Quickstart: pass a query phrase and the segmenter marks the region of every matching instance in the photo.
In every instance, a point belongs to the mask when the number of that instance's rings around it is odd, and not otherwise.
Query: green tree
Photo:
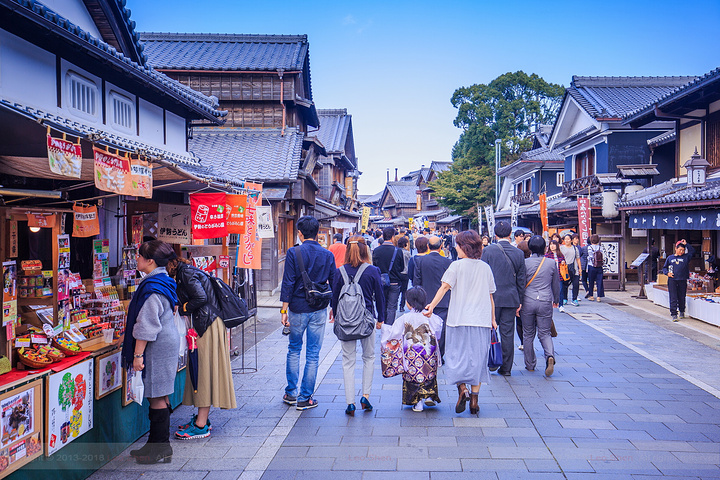
[[[449,170],[441,173],[433,185],[441,203],[456,213],[477,217],[476,204],[485,205],[494,201],[495,189],[495,139],[501,139],[502,165],[506,165],[518,159],[522,153],[532,147],[532,132],[537,125],[554,123],[565,91],[563,86],[547,82],[536,74],[528,75],[521,71],[513,73],[509,72],[498,77],[488,84],[477,84],[456,89],[451,99],[452,104],[459,110],[453,124],[463,130],[452,151],[453,164]]]

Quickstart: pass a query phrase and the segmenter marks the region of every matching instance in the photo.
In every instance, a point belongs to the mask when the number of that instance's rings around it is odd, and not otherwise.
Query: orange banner
[[[152,198],[152,169],[149,163],[138,159],[132,159],[122,156],[112,154],[94,147],[94,175],[95,185],[99,190],[126,195]]]
[[[152,169],[150,163],[139,159],[131,159],[131,179],[130,188],[132,193],[128,193],[128,195],[138,196],[148,198],[152,197],[153,184]]]
[[[240,268],[261,269],[261,256],[262,240],[257,236],[256,219],[256,207],[262,205],[262,184],[246,183],[245,185],[247,189],[256,191],[260,193],[249,192],[247,196],[247,204],[245,214],[246,232],[241,235],[238,249],[237,266]]]
[[[73,205],[74,215],[73,230],[72,237],[88,237],[100,234],[99,224],[99,220],[96,206],[83,206],[75,204]]]
[[[27,213],[28,227],[53,228],[56,223],[56,218],[55,214],[47,215],[39,213]]]
[[[548,232],[548,223],[547,202],[546,193],[541,193],[539,196],[540,211],[540,215],[542,223],[543,233]]]
[[[247,195],[241,195],[227,194],[226,197],[227,229],[229,234],[244,234],[246,229],[246,219]]]

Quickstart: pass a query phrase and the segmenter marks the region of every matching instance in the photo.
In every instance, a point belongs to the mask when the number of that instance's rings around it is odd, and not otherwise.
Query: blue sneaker
[[[177,429],[182,430],[188,429],[191,425],[194,425],[196,420],[197,416],[198,415],[194,414],[189,422],[183,425],[179,425]],[[207,425],[209,428],[209,430],[212,430],[212,426],[209,417],[207,421]]]
[[[186,429],[180,430],[175,433],[176,438],[183,440],[198,439],[205,438],[210,436],[210,430],[209,425],[206,425],[202,428],[198,427],[194,422]]]
[[[574,300],[573,299],[572,304],[577,307],[579,306],[579,304],[578,300]]]

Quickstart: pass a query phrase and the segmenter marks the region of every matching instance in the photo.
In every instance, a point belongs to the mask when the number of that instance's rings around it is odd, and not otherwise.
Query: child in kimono
[[[393,325],[382,325],[382,345],[386,345],[390,341],[395,340],[402,343],[403,361],[403,405],[413,405],[413,411],[419,412],[423,410],[423,405],[434,406],[440,402],[437,383],[437,370],[441,362],[438,340],[442,331],[442,319],[435,314],[428,318],[421,313],[427,304],[426,292],[420,287],[413,287],[406,292],[406,303],[410,311],[395,321]]]

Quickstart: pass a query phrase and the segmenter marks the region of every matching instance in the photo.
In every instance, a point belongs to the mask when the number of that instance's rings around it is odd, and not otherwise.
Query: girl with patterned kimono
[[[382,346],[394,340],[402,344],[403,358],[403,405],[413,405],[413,411],[419,412],[423,410],[423,405],[434,406],[440,402],[437,383],[437,370],[441,360],[438,343],[442,330],[442,319],[436,315],[432,315],[428,318],[422,314],[427,301],[426,292],[420,287],[413,287],[406,292],[406,303],[410,311],[395,321],[393,325],[382,325]]]

